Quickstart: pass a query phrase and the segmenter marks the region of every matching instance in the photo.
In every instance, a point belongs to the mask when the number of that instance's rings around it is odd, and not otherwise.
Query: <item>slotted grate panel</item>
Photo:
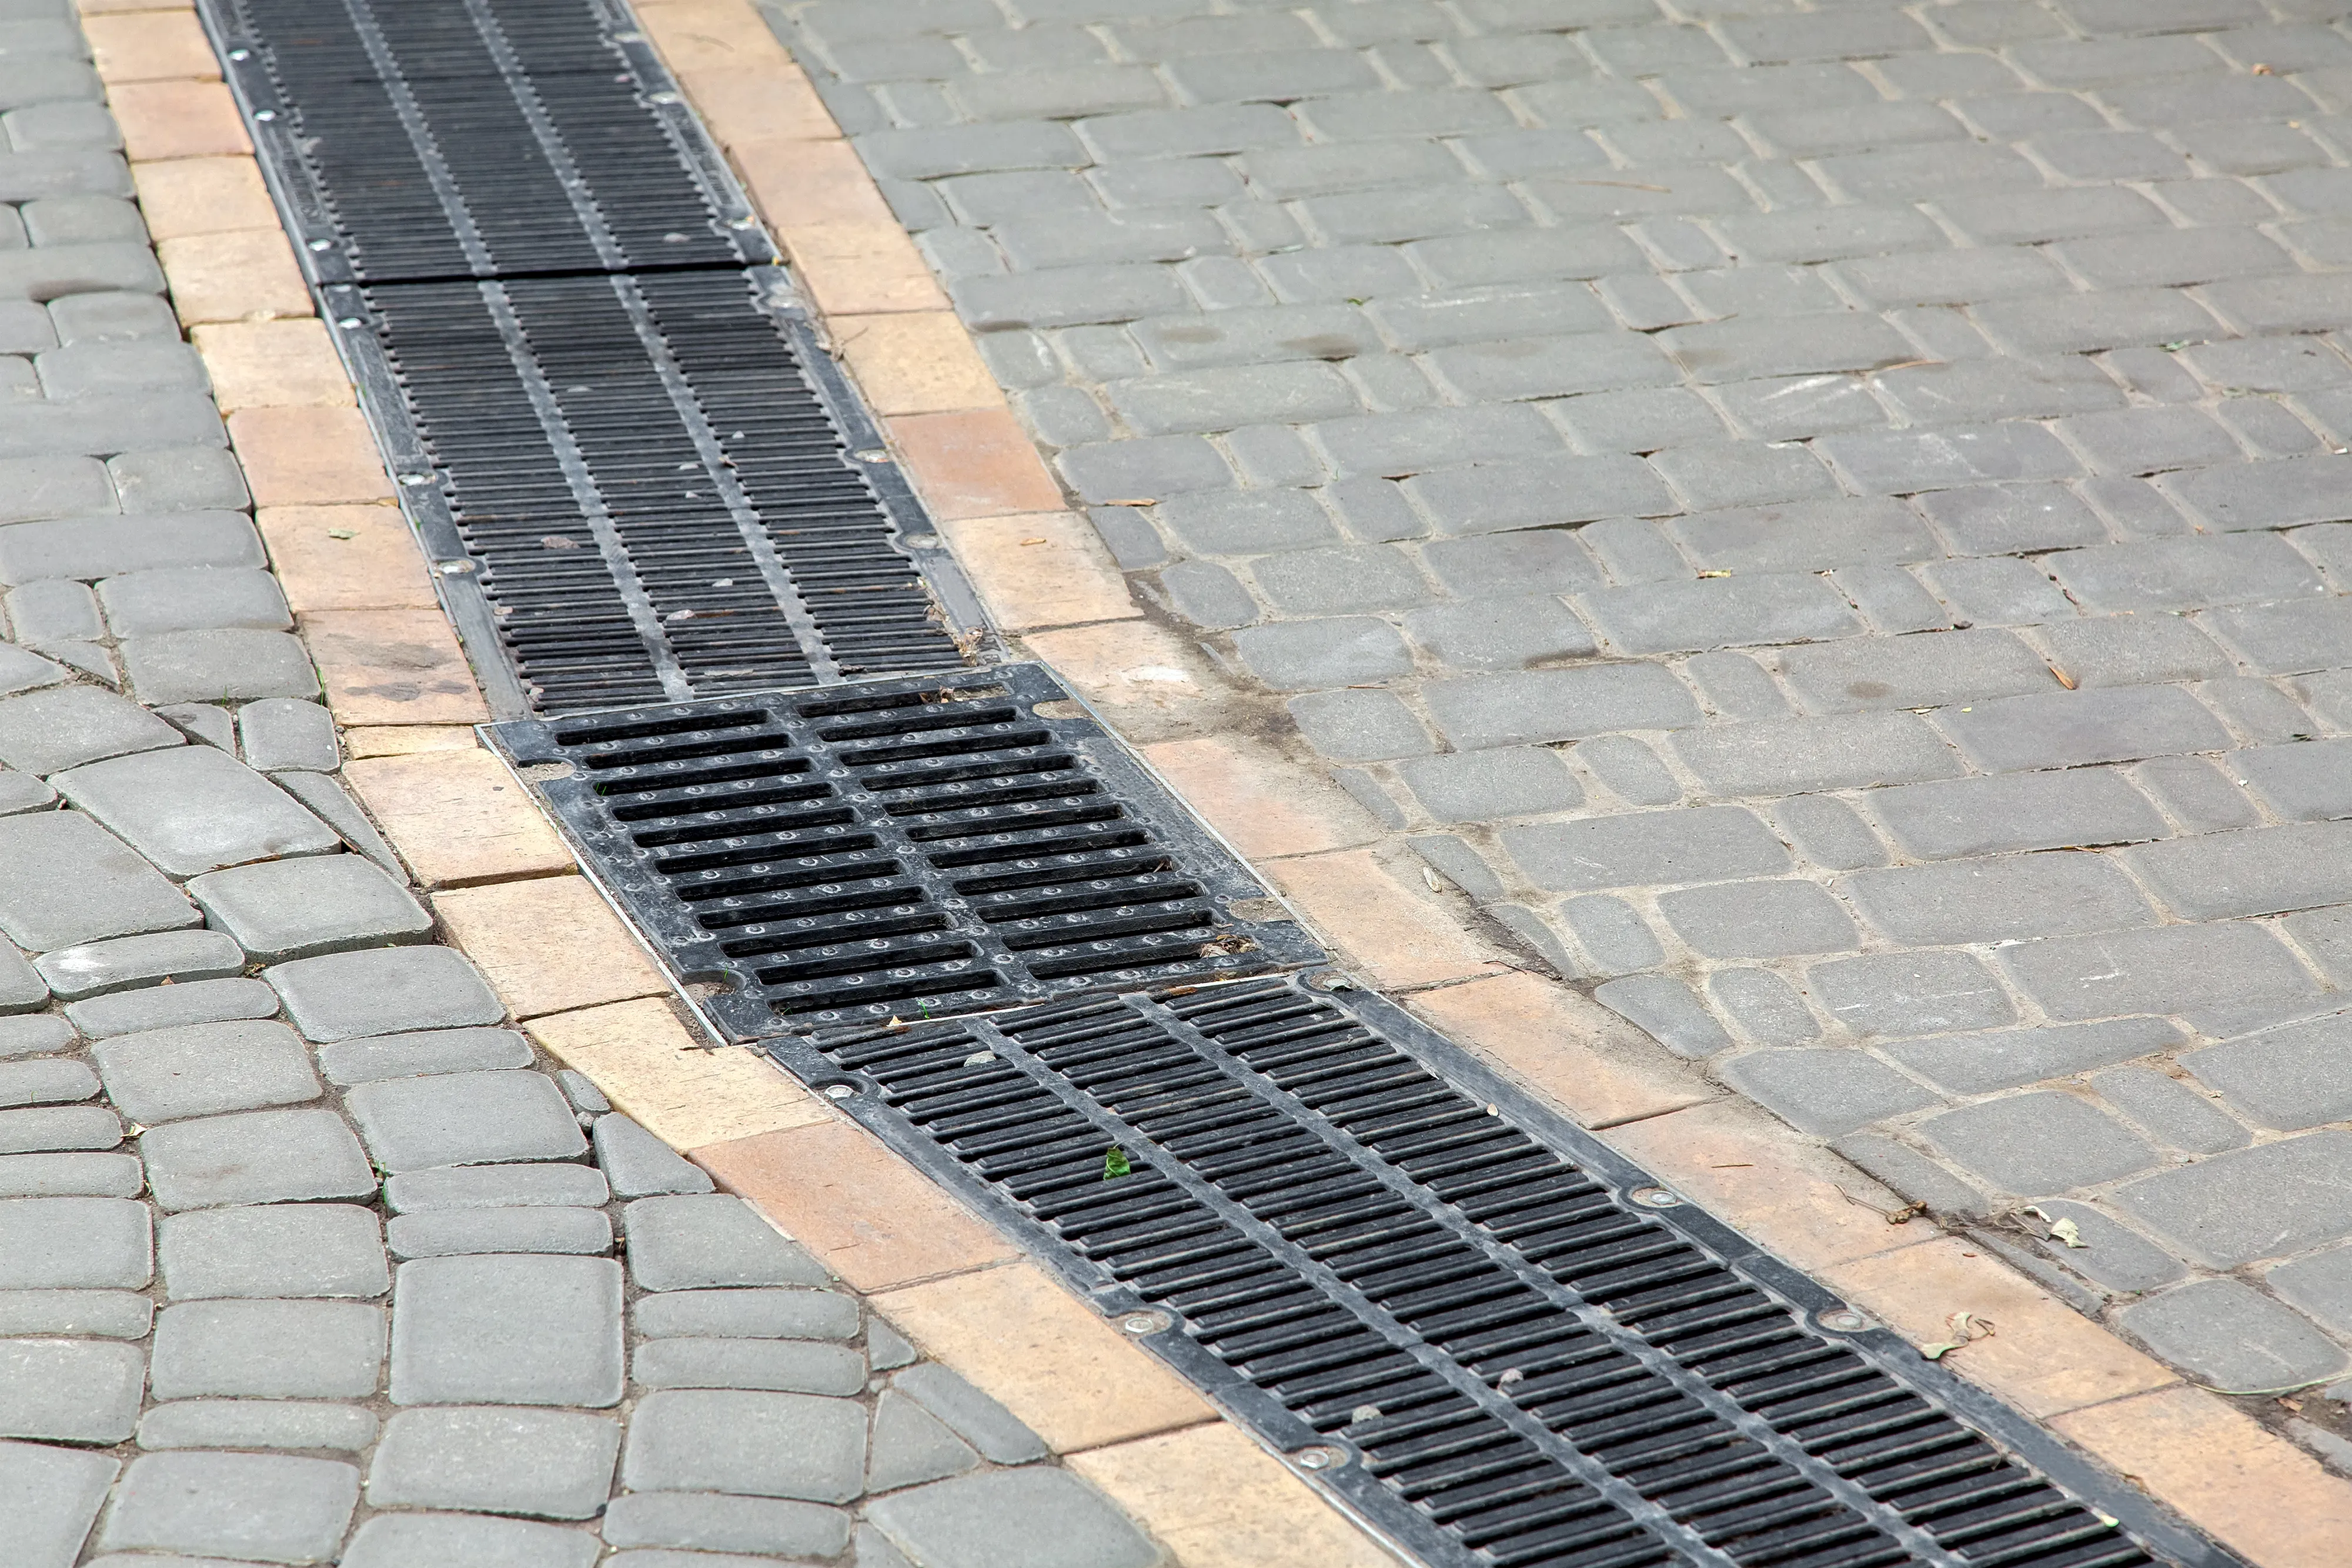
[[[2138,1503],[2102,1497],[2132,1528],[2062,1490],[2103,1485],[2080,1461],[1881,1332],[1828,1333],[1817,1317],[1838,1303],[1688,1207],[1643,1207],[1629,1192],[1675,1201],[1607,1150],[1550,1117],[1385,1001],[1322,993],[1297,976],[1057,1002],[943,1025],[768,1043],[775,1058],[997,1216],[1112,1315],[1160,1311],[1174,1324],[1146,1342],[1426,1562],[1574,1568],[2136,1568],[2235,1562]],[[2006,1425],[1997,1443],[1950,1412]]]
[[[545,799],[595,873],[683,979],[709,994],[704,1009],[733,1038],[982,1011],[1075,991],[1125,988],[1315,962],[1321,954],[1238,862],[1191,819],[1039,665],[1019,664],[950,679],[901,680],[493,726],[492,738]]]

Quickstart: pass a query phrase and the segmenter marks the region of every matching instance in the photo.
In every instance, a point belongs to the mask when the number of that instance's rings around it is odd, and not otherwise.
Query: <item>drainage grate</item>
[[[1820,1319],[1840,1304],[1528,1100],[1389,1003],[1325,994],[1297,976],[1055,1002],[945,1025],[768,1042],[775,1058],[1031,1243],[1048,1262],[1360,1513],[1432,1564],[1733,1568],[2117,1568],[2235,1563],[2097,1475],[2057,1444],[1881,1331],[1832,1332]]]
[[[205,0],[272,184],[400,485],[403,503],[443,574],[443,595],[499,714],[565,711],[964,666],[982,640],[981,613],[863,410],[817,340],[767,241],[624,9],[590,0],[469,0],[423,7],[350,0]]]
[[[1036,664],[1011,664],[950,680],[905,680],[493,726],[491,738],[541,794],[592,870],[732,1038],[969,1013],[1084,990],[1127,989],[1315,962],[1322,956],[1272,897]]]

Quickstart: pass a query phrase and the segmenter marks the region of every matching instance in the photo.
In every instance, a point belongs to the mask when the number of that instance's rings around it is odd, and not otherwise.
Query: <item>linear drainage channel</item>
[[[773,1058],[979,1208],[1357,1515],[1432,1568],[2221,1568],[2239,1562],[1671,1193],[1387,1002],[1323,971],[1065,1000],[944,1023],[764,1041]]]
[[[497,713],[560,712],[964,666],[988,640],[979,609],[852,390],[824,350],[769,239],[618,0],[461,0],[415,5],[364,0],[203,0],[202,10],[248,122],[268,179],[467,649]]]

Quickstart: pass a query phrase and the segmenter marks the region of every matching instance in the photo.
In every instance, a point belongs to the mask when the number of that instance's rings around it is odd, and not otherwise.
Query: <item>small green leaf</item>
[[[1130,1175],[1132,1167],[1126,1151],[1120,1146],[1113,1145],[1107,1152],[1104,1157],[1103,1180],[1107,1181]]]
[[[329,537],[338,539],[350,539],[356,537],[355,531],[347,529],[329,529]]]

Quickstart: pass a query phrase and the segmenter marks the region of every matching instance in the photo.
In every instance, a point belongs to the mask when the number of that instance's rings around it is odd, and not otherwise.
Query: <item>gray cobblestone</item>
[[[1985,1093],[2069,1075],[2171,1049],[2182,1043],[2179,1028],[2161,1019],[2143,1018],[2071,1025],[2055,1025],[1889,1042],[1885,1049],[1906,1067],[1950,1090],[1966,1093]]]
[[[1842,595],[1817,576],[1768,573],[1715,580],[1652,583],[1589,591],[1579,601],[1617,650],[1636,654],[1704,650],[1730,645],[1796,642],[1848,635],[1861,629]]]
[[[1484,599],[1464,603],[1441,604],[1416,611],[1405,622],[1409,637],[1433,656],[1458,671],[1511,670],[1595,654],[1597,646],[1580,621],[1555,599]]]
[[[1436,749],[1423,726],[1394,695],[1384,691],[1333,691],[1308,694],[1292,698],[1286,706],[1300,732],[1320,755],[1342,761],[1381,761],[1426,754]]]
[[[231,1207],[165,1216],[157,1225],[157,1250],[167,1296],[174,1301],[213,1298],[309,1297],[369,1297],[383,1294],[391,1285],[377,1218],[370,1210],[342,1204],[300,1204]]]
[[[56,786],[67,800],[122,837],[166,874],[185,877],[254,860],[322,852],[341,841],[324,824],[252,770],[211,747],[183,746],[80,765],[56,775]]]
[[[711,1178],[626,1116],[610,1115],[597,1117],[592,1138],[596,1159],[610,1182],[613,1193],[624,1198],[668,1194],[697,1194],[713,1191]]]
[[[2112,770],[2087,768],[1924,783],[1874,791],[1867,798],[1870,808],[1910,854],[1933,859],[2139,841],[2165,837],[2168,827],[2145,799]]]
[[[570,1158],[588,1148],[571,1108],[549,1076],[529,1071],[480,1071],[396,1079],[358,1085],[347,1093],[344,1103],[379,1168],[396,1173],[447,1166],[520,1160]]]
[[[607,1259],[486,1254],[404,1261],[396,1270],[390,1360],[390,1397],[397,1406],[449,1403],[610,1407],[623,1394],[620,1266]]]
[[[152,1409],[138,1422],[137,1441],[143,1449],[237,1448],[314,1449],[358,1453],[375,1441],[379,1424],[372,1412],[347,1405],[275,1400],[183,1400]],[[103,1560],[131,1568],[157,1559],[120,1557]]]
[[[1807,976],[1818,1002],[1834,1021],[1859,1036],[1907,1036],[1948,1030],[1986,1029],[2013,1021],[2015,1009],[1988,968],[1966,953],[1931,952],[1871,955],[1815,964]]]
[[[732,1285],[764,1286],[783,1285],[821,1286],[827,1282],[824,1272],[802,1249],[779,1235],[740,1199],[723,1196],[651,1197],[631,1203],[624,1212],[632,1276],[643,1289],[660,1291]]]
[[[1618,974],[1655,967],[1664,961],[1664,953],[1657,939],[1636,910],[1623,900],[1604,894],[1590,894],[1562,901],[1559,913],[1589,958],[1601,973]]]
[[[1675,1054],[1698,1061],[1731,1047],[1732,1041],[1701,1000],[1682,982],[1669,977],[1643,975],[1610,980],[1595,988],[1594,998],[1643,1030]]]
[[[709,1491],[837,1503],[856,1498],[863,1485],[866,1453],[866,1412],[854,1402],[792,1393],[705,1390],[665,1390],[649,1394],[638,1403],[631,1419],[622,1462],[622,1482],[635,1491]]]
[[[1936,1094],[1857,1050],[1815,1049],[1758,1051],[1731,1059],[1720,1070],[1725,1079],[1802,1131],[1833,1137],[1883,1119],[1937,1104]]]
[[[610,1418],[574,1412],[494,1407],[401,1410],[387,1422],[366,1478],[366,1497],[371,1508],[423,1507],[569,1520],[592,1518],[604,1508],[621,1441],[620,1425]]]
[[[491,1253],[600,1255],[612,1251],[613,1235],[609,1219],[599,1210],[552,1206],[509,1208],[484,1207],[408,1214],[397,1216],[386,1226],[386,1243],[393,1256],[401,1259]]]
[[[346,1086],[423,1074],[462,1072],[521,1068],[532,1063],[530,1048],[519,1033],[503,1029],[452,1028],[349,1040],[324,1046],[317,1053],[320,1070],[331,1083]]]
[[[2286,950],[2263,927],[2241,922],[2199,925],[2169,925],[2137,931],[2055,939],[2006,949],[2000,956],[2020,985],[2054,1019],[2075,1020],[2138,1013],[2176,1013],[2254,998],[2285,998],[2309,995],[2314,986]]]
[[[1923,1124],[1920,1131],[1948,1156],[1997,1186],[2032,1197],[2115,1180],[2158,1163],[2155,1151],[2143,1140],[2082,1101],[2062,1093],[2038,1092],[1995,1100],[1944,1113]]]
[[[130,1155],[98,1153],[64,1152],[17,1154],[0,1158],[0,1197],[74,1196],[135,1197],[145,1184],[137,1160]]]
[[[867,1517],[915,1560],[936,1568],[987,1568],[1011,1552],[1024,1552],[1036,1568],[1146,1568],[1159,1558],[1158,1549],[1103,1498],[1069,1471],[1043,1468],[991,1472],[943,1480],[881,1499],[867,1507]],[[1055,1537],[1045,1552],[1031,1524],[1041,1516],[1056,1521]]]
[[[218,1301],[174,1303],[158,1316],[149,1381],[158,1400],[208,1396],[368,1398],[376,1393],[384,1351],[384,1312],[379,1306],[346,1301]]]
[[[172,727],[116,693],[85,685],[67,685],[0,701],[0,760],[30,774],[47,775],[108,758],[184,744],[183,738]]]
[[[2225,1390],[2255,1390],[2307,1385],[2344,1368],[2347,1354],[2292,1311],[2236,1279],[2195,1281],[2123,1308],[2116,1318],[2123,1330],[2168,1360],[2190,1371],[2208,1385]]]
[[[634,1493],[614,1500],[600,1531],[610,1546],[667,1547],[698,1552],[735,1552],[790,1554],[796,1557],[834,1557],[845,1548],[849,1540],[849,1517],[837,1510],[779,1500],[729,1497],[711,1493]],[[711,1562],[705,1558],[688,1558],[689,1564]],[[866,1562],[866,1549],[861,1545],[859,1562]]]
[[[2052,648],[2053,663],[2080,687],[2145,685],[2192,680],[2210,680],[2231,673],[2231,660],[2189,622],[2174,614],[2128,613],[2042,626],[2038,634]]]
[[[98,1042],[91,1054],[115,1105],[145,1125],[306,1103],[322,1092],[301,1042],[289,1028],[271,1021],[229,1021],[122,1034]]]
[[[61,577],[89,580],[134,570],[177,567],[253,567],[265,560],[258,538],[249,519],[233,512],[194,512],[162,520],[93,517],[18,523],[0,528],[0,580],[13,585]]]
[[[1279,691],[1351,685],[1406,674],[1412,668],[1412,657],[1397,632],[1384,622],[1366,617],[1339,617],[1244,628],[1234,635],[1234,646],[1254,674]]]
[[[2216,1156],[2128,1184],[2114,1197],[2116,1205],[2200,1262],[2226,1270],[2264,1258],[2303,1251],[2352,1234],[2352,1218],[2335,1196],[2352,1155],[2352,1134],[2324,1131]]]
[[[2352,1249],[2338,1247],[2268,1270],[2263,1281],[2290,1303],[2339,1333],[2352,1331]]]
[[[376,1179],[358,1142],[339,1116],[329,1111],[299,1109],[253,1112],[208,1118],[148,1130],[140,1136],[140,1151],[156,1204],[166,1211],[310,1199],[373,1197]]]
[[[1906,783],[1950,777],[1961,771],[1958,759],[1923,720],[1907,713],[1847,715],[1808,719],[1761,720],[1684,730],[1670,737],[1675,751],[1711,792],[1723,796],[1773,795]]]
[[[97,1542],[103,1551],[155,1551],[295,1563],[330,1561],[335,1554],[357,1500],[360,1472],[341,1462],[289,1456],[192,1452],[148,1454],[135,1459],[125,1472]]]
[[[1559,891],[1595,891],[1615,887],[1683,883],[1728,875],[1768,876],[1784,872],[1790,863],[1787,851],[1754,814],[1734,806],[1633,813],[1504,829],[1496,836],[1507,853],[1537,885]]]
[[[1830,894],[1811,882],[1789,880],[1725,883],[1665,893],[1659,896],[1660,910],[1684,940],[1709,958],[1761,958],[1849,950],[1858,946],[1858,936],[1850,917]]]
[[[592,1534],[549,1524],[450,1514],[378,1515],[362,1523],[341,1562],[348,1568],[398,1568],[409,1563],[434,1562],[494,1564],[496,1568],[586,1568],[597,1559],[598,1542]]]
[[[598,1171],[569,1162],[434,1167],[388,1176],[384,1184],[384,1205],[395,1214],[524,1207],[601,1207],[612,1196],[606,1181]]]
[[[2068,853],[2046,853],[1951,861],[1939,865],[1863,870],[1840,880],[1839,888],[1872,926],[1898,942],[1917,946],[1950,946],[2017,942],[2153,924],[2154,915],[2124,872],[2101,856]]]
[[[1690,695],[1661,665],[1612,664],[1473,677],[1433,683],[1423,693],[1433,718],[1453,745],[1465,749],[1576,738],[1619,729],[1670,728],[1697,723],[1701,716]]]
[[[323,705],[289,698],[271,698],[245,705],[238,712],[238,726],[246,761],[264,773],[293,768],[332,772],[342,761],[331,717]]]
[[[100,1454],[18,1442],[0,1442],[0,1481],[9,1500],[5,1517],[17,1549],[26,1553],[32,1568],[64,1568],[77,1558],[121,1467],[119,1461]]]
[[[363,1035],[498,1023],[505,1010],[469,963],[453,950],[438,947],[374,949],[304,958],[270,967],[262,976],[279,994],[292,1020],[310,1040],[325,1044]]]
[[[2205,1085],[2221,1092],[2231,1106],[2264,1126],[2292,1131],[2343,1119],[2352,1103],[2352,1074],[2346,1071],[2341,1060],[2345,1040],[2352,1035],[2352,1019],[2336,1015],[2284,1027],[2191,1052],[2179,1060]]]
[[[1555,752],[1534,747],[1493,749],[1407,759],[1398,768],[1423,809],[1441,821],[1471,821],[1570,809],[1582,802],[1582,793]]]
[[[233,977],[244,967],[244,956],[231,938],[217,931],[181,931],[119,938],[53,950],[37,960],[38,979],[60,1000],[70,1001],[135,987]]]
[[[0,1154],[44,1153],[111,1149],[122,1142],[123,1133],[120,1120],[111,1110],[95,1106],[69,1106],[0,1112]]]
[[[854,1299],[832,1291],[782,1288],[731,1288],[662,1292],[643,1297],[632,1307],[632,1322],[638,1333],[648,1338],[726,1338],[849,1341],[858,1333],[859,1314]]]
[[[2100,1096],[2163,1143],[2193,1154],[2213,1154],[2245,1145],[2250,1140],[2246,1131],[2204,1098],[2176,1079],[2152,1068],[2126,1065],[2099,1074],[2091,1081]]]
[[[2185,692],[2170,687],[2132,687],[2011,697],[1976,705],[1972,711],[1945,709],[1937,718],[1957,743],[1978,766],[1995,770],[2069,767],[2126,760],[2168,753],[2220,750],[2229,747],[2228,734],[2211,715]]]
[[[2168,904],[2190,919],[2276,913],[2352,901],[2352,890],[2344,885],[2352,873],[2340,858],[2352,824],[2308,823],[2209,834],[2144,846],[2126,852],[2133,867]]]

